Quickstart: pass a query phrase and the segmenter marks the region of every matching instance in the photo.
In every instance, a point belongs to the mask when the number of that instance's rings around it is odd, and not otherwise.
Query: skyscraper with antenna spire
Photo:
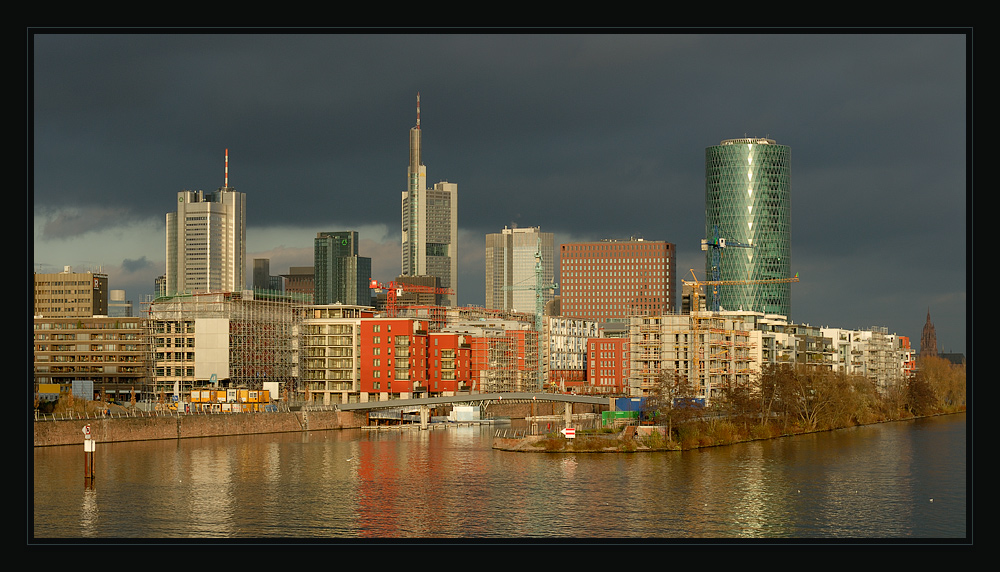
[[[214,192],[184,190],[177,192],[177,212],[166,214],[166,295],[211,292],[230,292],[243,290],[245,282],[246,251],[245,194],[228,185],[228,148],[225,157],[224,185]]]
[[[431,190],[427,188],[425,167],[422,162],[422,135],[420,119],[420,95],[418,91],[417,102],[416,124],[410,129],[407,190],[402,192],[401,212],[402,248],[402,262],[401,275],[406,276],[437,276],[441,287],[450,289],[455,293],[443,298],[443,305],[454,306],[457,302],[457,244],[458,238],[457,215],[457,184],[444,181],[435,184]]]

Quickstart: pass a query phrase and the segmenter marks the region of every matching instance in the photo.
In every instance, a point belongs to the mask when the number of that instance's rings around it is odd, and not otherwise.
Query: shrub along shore
[[[774,366],[766,369],[751,382],[725,387],[710,409],[671,406],[679,399],[692,393],[682,378],[666,371],[646,401],[643,418],[653,420],[655,425],[578,432],[574,439],[567,439],[558,433],[514,439],[494,439],[493,448],[502,450],[540,452],[610,452],[677,451],[724,445],[938,415],[966,412],[966,368],[936,357],[922,359],[916,375],[878,389],[868,378],[806,367]]]

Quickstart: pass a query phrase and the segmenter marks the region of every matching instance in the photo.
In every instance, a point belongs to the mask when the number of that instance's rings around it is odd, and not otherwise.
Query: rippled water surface
[[[34,453],[33,536],[38,539],[197,538],[628,538],[966,538],[966,416],[962,414],[678,453],[590,454],[510,453],[490,449],[490,427],[453,427],[428,430],[338,431],[130,443],[99,444],[95,456],[96,479],[92,488],[84,487],[82,446],[35,448]]]

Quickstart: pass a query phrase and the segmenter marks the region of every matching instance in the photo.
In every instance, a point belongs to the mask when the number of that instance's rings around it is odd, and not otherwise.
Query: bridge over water
[[[345,411],[363,411],[386,410],[420,411],[421,426],[426,426],[431,408],[435,406],[452,405],[477,405],[484,408],[492,404],[509,403],[560,402],[565,404],[564,413],[568,426],[572,413],[572,406],[576,403],[595,405],[611,405],[614,398],[564,394],[520,392],[511,393],[488,393],[466,394],[450,396],[407,399],[398,399],[360,403],[337,404],[334,408]]]

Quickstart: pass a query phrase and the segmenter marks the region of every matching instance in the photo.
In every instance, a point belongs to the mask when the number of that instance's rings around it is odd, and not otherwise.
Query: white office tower
[[[245,215],[245,194],[238,192],[228,184],[228,153],[227,149],[225,184],[215,192],[206,194],[201,191],[184,190],[177,193],[177,212],[166,214],[166,295],[241,291],[244,287],[246,230]]]
[[[530,313],[536,312],[536,285],[538,281],[536,274],[536,252],[540,253],[542,266],[541,285],[548,286],[554,282],[554,234],[541,232],[539,227],[517,228],[505,228],[501,232],[486,234],[485,267],[485,278],[486,282],[485,301],[486,308],[509,310]],[[541,291],[542,306],[553,298],[553,290],[544,287]]]
[[[441,288],[450,288],[454,294],[442,296],[442,305],[455,306],[457,299],[457,245],[458,237],[457,214],[457,185],[446,181],[435,184],[431,190],[426,188],[426,168],[421,161],[420,99],[417,94],[417,123],[410,131],[410,146],[407,190],[402,192],[402,262],[401,275],[406,276],[429,276],[438,277]]]

